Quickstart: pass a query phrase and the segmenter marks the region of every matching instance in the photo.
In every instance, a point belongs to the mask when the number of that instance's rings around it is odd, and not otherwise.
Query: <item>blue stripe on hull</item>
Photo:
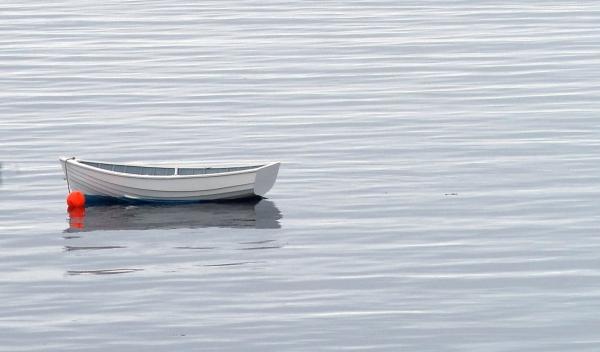
[[[160,205],[165,204],[184,204],[203,203],[240,202],[245,202],[251,200],[255,200],[266,199],[263,197],[251,194],[240,198],[229,199],[211,200],[163,200],[141,199],[137,199],[120,197],[116,197],[93,195],[86,195],[86,206],[106,205],[117,204],[156,204]]]

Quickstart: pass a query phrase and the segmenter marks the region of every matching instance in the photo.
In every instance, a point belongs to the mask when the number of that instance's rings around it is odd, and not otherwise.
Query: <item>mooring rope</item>
[[[70,185],[69,181],[68,172],[68,162],[69,160],[73,160],[76,158],[74,157],[70,157],[72,158],[67,158],[65,161],[65,175],[67,183],[68,188],[68,192],[71,193]]]

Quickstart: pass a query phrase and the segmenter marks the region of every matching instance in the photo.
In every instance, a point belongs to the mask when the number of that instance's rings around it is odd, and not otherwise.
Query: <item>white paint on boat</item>
[[[152,166],[133,164],[119,164],[84,160],[62,157],[59,159],[64,173],[71,190],[78,190],[89,196],[103,196],[136,200],[161,201],[194,201],[245,198],[255,196],[264,196],[273,186],[276,180],[280,163],[275,162],[259,165],[211,168],[207,167],[201,167],[169,165]]]

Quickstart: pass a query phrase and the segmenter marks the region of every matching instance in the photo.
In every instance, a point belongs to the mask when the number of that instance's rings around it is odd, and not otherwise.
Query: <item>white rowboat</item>
[[[70,190],[77,190],[88,196],[110,197],[133,201],[186,201],[190,202],[199,201],[247,198],[257,196],[264,196],[272,187],[276,180],[280,164],[276,162],[258,165],[227,167],[152,166],[129,164],[121,164],[82,160],[75,158],[59,157],[61,165]]]

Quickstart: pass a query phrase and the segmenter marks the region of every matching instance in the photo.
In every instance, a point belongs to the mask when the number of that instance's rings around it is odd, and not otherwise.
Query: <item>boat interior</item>
[[[122,173],[139,175],[160,176],[191,175],[198,175],[231,172],[254,169],[263,166],[261,165],[236,167],[212,168],[189,168],[155,167],[137,166],[117,164],[103,163],[78,160],[78,162],[90,166],[110,171]]]

